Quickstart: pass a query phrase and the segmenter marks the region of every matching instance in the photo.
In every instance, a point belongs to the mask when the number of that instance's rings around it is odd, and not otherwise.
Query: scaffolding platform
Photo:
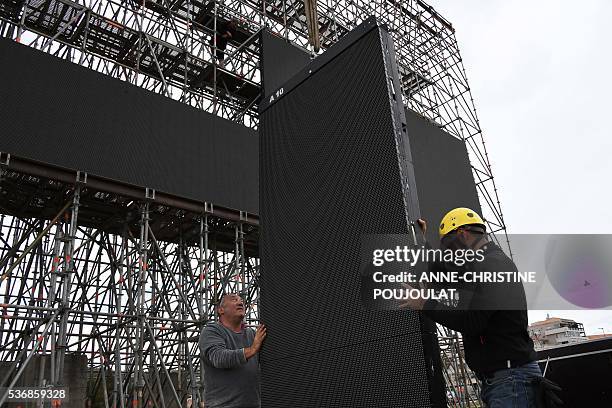
[[[12,63],[0,65],[0,83],[3,90],[3,98],[0,102],[0,118],[3,124],[3,132],[11,137],[0,139],[0,152],[61,168],[152,190],[201,203],[211,203],[216,206],[254,214],[258,213],[258,180],[257,133],[241,125],[195,109],[134,86],[5,39],[0,39],[0,57]],[[23,82],[15,78],[29,78]]]
[[[71,198],[74,189],[77,184],[81,185],[79,217],[79,224],[112,234],[121,235],[128,229],[130,235],[134,237],[139,225],[140,217],[137,205],[144,200],[150,203],[151,220],[149,224],[153,233],[158,240],[166,242],[177,243],[182,240],[189,245],[195,245],[198,239],[197,220],[204,216],[210,217],[211,247],[223,251],[233,251],[235,244],[234,224],[243,224],[244,232],[244,246],[248,256],[258,256],[258,235],[259,219],[257,215],[200,202],[159,192],[149,189],[62,168],[22,158],[11,156],[8,165],[3,167],[3,174],[0,180],[0,213],[24,219],[53,219]]]
[[[219,93],[219,97],[235,99],[240,106],[249,109],[260,94],[259,85],[240,74],[189,53],[177,46],[111,19],[69,0],[34,0],[29,2],[10,0],[1,0],[0,5],[0,18],[13,23],[22,22],[24,28],[93,54],[131,69],[136,69],[141,73],[158,80],[162,80],[180,87],[187,85],[199,91]],[[212,31],[213,19],[210,8],[206,3],[192,2],[194,12],[200,17],[193,24],[202,31]],[[243,45],[254,34],[241,29],[230,42],[236,47]],[[166,14],[158,2],[150,0],[145,3],[146,7],[156,12]],[[258,53],[257,44],[250,43],[243,47],[253,53]],[[187,11],[176,6],[176,13],[180,16]],[[138,7],[137,3],[133,2],[134,9]]]

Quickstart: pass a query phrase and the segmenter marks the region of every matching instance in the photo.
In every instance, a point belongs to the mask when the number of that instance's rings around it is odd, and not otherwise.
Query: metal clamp
[[[10,153],[0,152],[0,166],[4,167],[8,167],[10,163]]]
[[[87,172],[76,171],[76,183],[79,184],[86,184],[87,182]]]
[[[145,199],[150,200],[155,200],[155,189],[147,188],[145,188]]]
[[[415,247],[419,246],[418,245],[418,242],[415,230],[415,227],[414,222],[410,221],[409,226],[413,241]]]
[[[204,212],[212,214],[214,210],[213,205],[212,203],[204,202]]]
[[[240,221],[244,222],[248,222],[248,213],[245,211],[240,211],[239,216]]]

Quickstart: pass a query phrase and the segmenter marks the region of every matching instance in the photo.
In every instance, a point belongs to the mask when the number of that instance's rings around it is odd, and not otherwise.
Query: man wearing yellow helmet
[[[542,374],[537,363],[533,343],[527,332],[528,323],[524,290],[520,283],[500,284],[476,283],[462,286],[458,306],[452,307],[434,300],[409,299],[400,306],[420,310],[432,320],[449,328],[461,332],[463,338],[466,361],[482,382],[481,396],[487,407],[516,408],[543,406],[554,407],[558,399],[551,389],[551,384],[542,379]],[[444,216],[439,226],[440,243],[443,249],[454,251],[465,250],[482,251],[482,261],[465,264],[462,268],[452,267],[464,272],[497,271],[517,271],[516,265],[498,246],[488,240],[485,222],[476,212],[468,208],[455,208]],[[500,300],[508,301],[519,310],[496,310]],[[443,271],[449,268],[444,263],[429,263],[430,271]],[[425,237],[427,223],[423,220],[417,221]]]

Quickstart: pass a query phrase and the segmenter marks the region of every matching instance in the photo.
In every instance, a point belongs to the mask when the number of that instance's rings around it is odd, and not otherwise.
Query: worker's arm
[[[415,310],[420,310],[426,316],[432,320],[449,328],[467,334],[481,334],[486,327],[490,318],[494,312],[494,309],[482,308],[482,303],[478,301],[482,299],[482,289],[475,285],[469,287],[455,288],[458,292],[459,304],[451,306],[432,299],[426,300],[422,298],[407,298],[400,303],[400,308],[409,308]],[[402,285],[407,289],[413,289],[408,283]]]
[[[251,346],[239,349],[228,349],[225,344],[225,339],[223,334],[218,328],[211,326],[205,327],[200,338],[200,346],[203,357],[209,364],[216,368],[228,369],[238,367],[246,363],[251,358],[258,353],[261,347],[262,343],[266,336],[266,329],[264,325],[260,325],[257,330]]]
[[[244,355],[247,360],[254,356],[254,355],[258,353],[264,340],[266,336],[266,327],[262,323],[257,329],[252,345],[244,349]]]
[[[200,343],[201,351],[204,358],[209,364],[216,368],[223,368],[225,369],[237,367],[247,362],[243,349],[239,349],[235,350],[226,348],[225,341],[222,332],[221,334],[216,327],[206,326],[202,332]]]
[[[216,368],[234,368],[246,363],[247,360],[243,349],[233,350],[228,349],[221,345],[215,345],[208,348],[205,354],[212,366]]]
[[[425,315],[436,322],[456,331],[466,334],[478,335],[484,332],[490,318],[496,312],[493,310],[457,310],[456,308],[445,305],[434,300],[428,300],[425,305],[422,311]]]
[[[222,33],[222,37],[226,39],[232,38],[233,36],[232,31],[233,31],[228,24],[225,24],[222,29],[221,31]]]
[[[483,333],[493,315],[497,310],[524,309],[524,294],[522,285],[518,283],[480,283],[475,285],[468,291],[459,289],[459,305],[455,307],[449,306],[432,299],[427,300],[422,307],[423,313],[432,320],[454,330],[467,334],[478,335]],[[487,262],[483,270],[504,271],[516,269],[514,265],[506,265],[495,262]]]

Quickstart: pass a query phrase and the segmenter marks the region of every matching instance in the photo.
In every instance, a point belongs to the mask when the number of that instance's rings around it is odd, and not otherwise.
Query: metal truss
[[[184,210],[192,204],[184,203],[178,208],[160,204],[153,190],[118,193],[117,185],[101,192],[95,179],[79,173],[68,183],[3,168],[1,184],[2,205],[0,247],[0,365],[0,387],[68,384],[64,373],[67,354],[87,356],[89,377],[86,394],[89,401],[104,401],[105,406],[184,406],[189,395],[198,406],[202,402],[201,371],[198,341],[200,331],[205,324],[216,319],[215,306],[223,293],[241,293],[247,302],[246,324],[253,325],[258,321],[258,292],[257,223],[245,214],[226,215],[205,204],[200,211]],[[24,384],[24,377],[32,378],[37,367],[30,362],[37,356],[47,358],[48,369],[42,367],[33,377],[44,379],[42,384]],[[31,217],[43,209],[49,216]],[[6,395],[0,395],[1,406]]]
[[[443,326],[437,324],[437,334],[440,350],[440,354],[442,366],[442,373],[446,384],[447,394],[447,403],[448,407],[481,407],[480,392],[480,384],[475,375],[468,367],[465,358],[463,344],[461,337],[458,333]]]
[[[167,370],[187,373],[192,388],[199,378],[194,336],[207,319],[215,317],[211,306],[221,292],[245,290],[252,305],[249,323],[257,321],[257,251],[242,248],[244,235],[252,238],[251,248],[257,248],[256,225],[230,212],[197,211],[194,204],[184,205],[180,199],[155,200],[104,185],[46,178],[30,169],[14,171],[5,166],[2,188],[0,269],[3,316],[0,326],[0,361],[15,361],[17,368],[38,349],[49,352],[58,365],[65,350],[95,354],[89,365],[102,377],[113,372],[112,402],[138,396],[138,404],[144,404],[167,379],[147,377],[146,372],[163,362]],[[257,105],[261,94],[261,74],[259,70],[259,32],[264,28],[315,54],[309,44],[304,2],[295,0],[0,0],[0,35],[250,127],[258,127]],[[404,104],[466,143],[484,216],[492,233],[507,233],[485,143],[452,24],[422,0],[319,0],[317,7],[322,52],[372,14],[386,24],[394,39]],[[228,45],[223,62],[215,58],[217,27],[232,19],[239,20],[237,32]],[[6,198],[19,192],[29,199],[6,209]],[[212,232],[219,240],[215,248],[206,246]],[[191,280],[205,270],[205,283]],[[179,384],[181,400],[188,389]],[[199,403],[195,387],[189,391]]]
[[[24,0],[0,0],[0,35],[20,41],[58,56],[251,127],[257,127],[256,106],[260,96],[259,46],[258,33],[263,27],[301,47],[308,47],[308,32],[303,0],[214,0]],[[485,218],[492,232],[505,234],[506,228],[482,132],[456,38],[453,26],[430,6],[420,0],[398,1],[327,0],[318,2],[319,31],[323,51],[370,15],[374,15],[387,25],[394,39],[405,104],[466,143]],[[238,19],[239,26],[226,51],[228,57],[222,62],[215,59],[217,27],[231,19]]]

